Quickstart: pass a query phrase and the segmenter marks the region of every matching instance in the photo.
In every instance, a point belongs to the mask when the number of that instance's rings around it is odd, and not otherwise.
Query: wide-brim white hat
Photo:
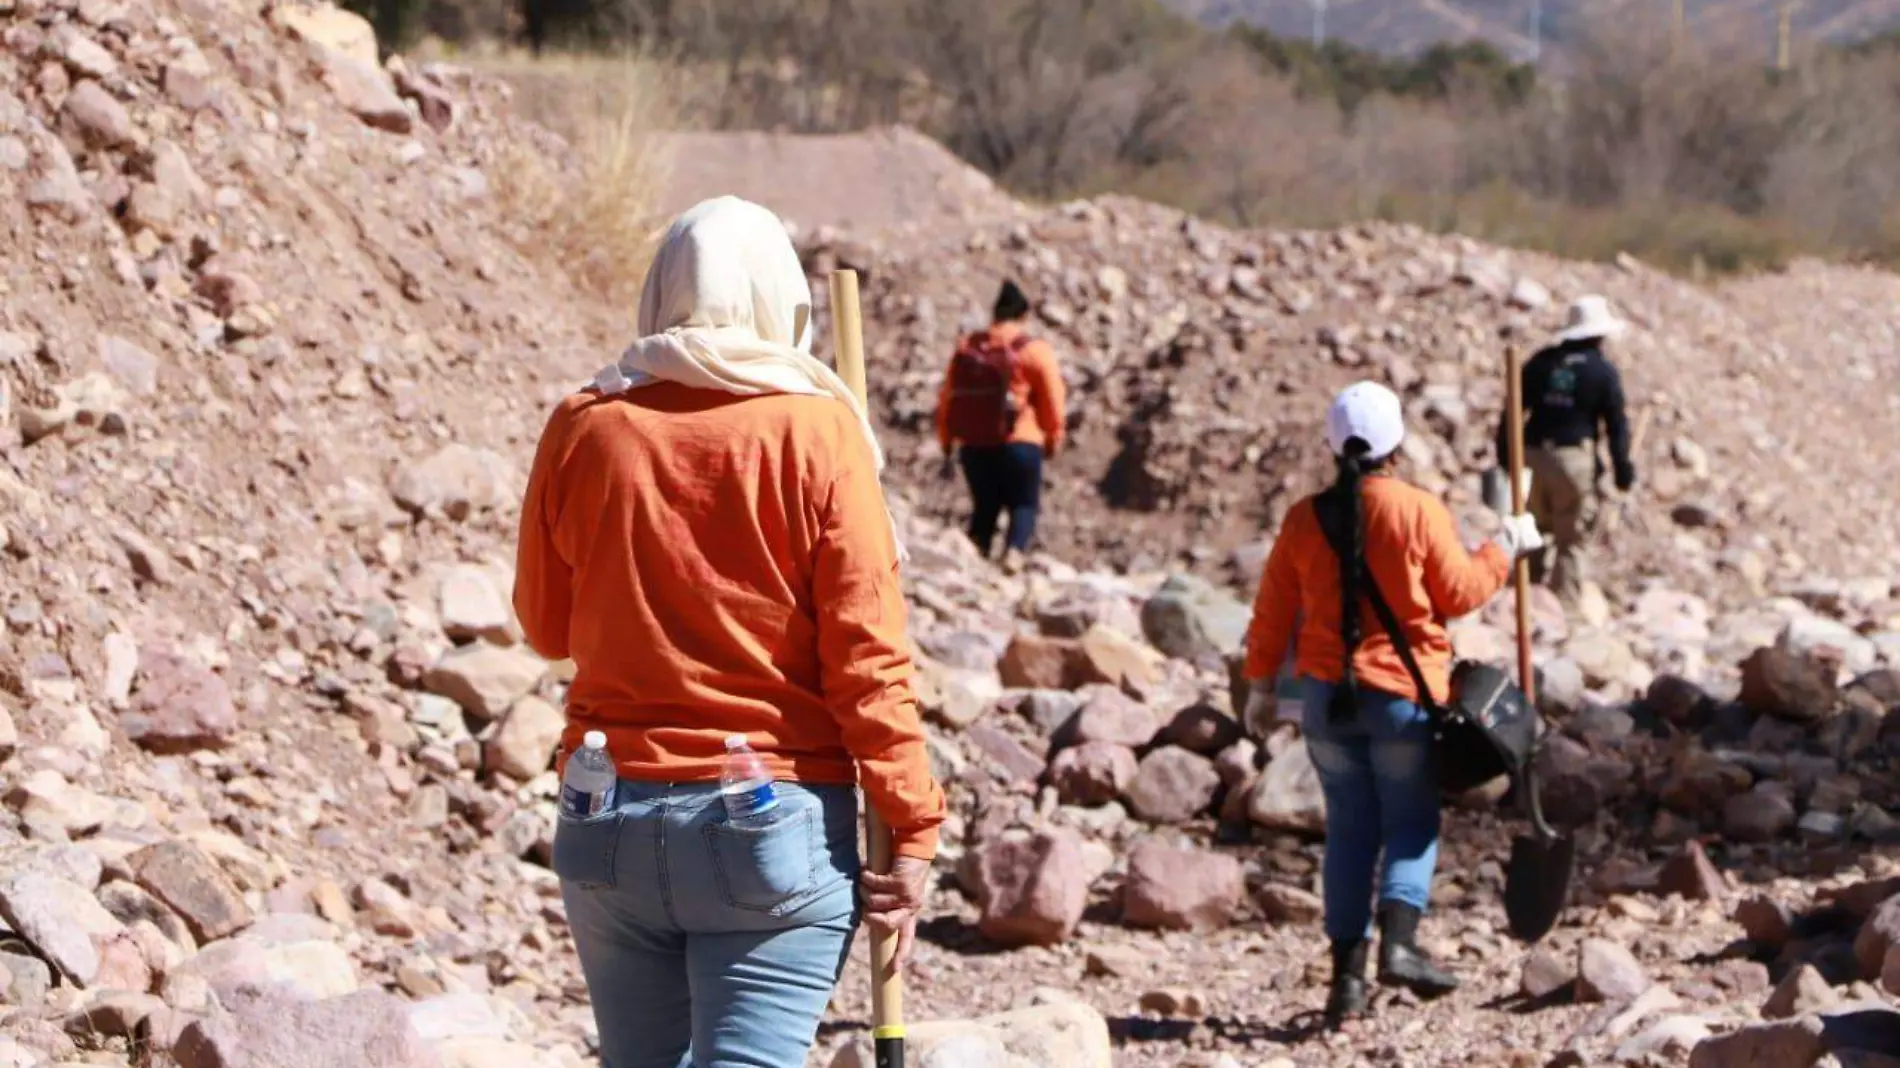
[[[1605,297],[1598,295],[1587,295],[1579,298],[1570,306],[1564,327],[1555,337],[1555,342],[1564,343],[1614,337],[1626,332],[1629,324],[1615,315]]]

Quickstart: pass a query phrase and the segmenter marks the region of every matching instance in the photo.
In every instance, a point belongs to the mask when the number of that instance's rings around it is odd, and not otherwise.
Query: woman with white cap
[[[1323,866],[1325,919],[1335,969],[1325,1015],[1332,1026],[1365,1010],[1369,940],[1377,901],[1379,981],[1431,997],[1450,992],[1458,981],[1419,950],[1416,929],[1429,900],[1439,838],[1440,808],[1427,703],[1448,701],[1452,651],[1446,621],[1475,611],[1504,586],[1512,562],[1542,545],[1529,516],[1508,517],[1491,544],[1470,555],[1460,543],[1450,513],[1440,501],[1394,476],[1393,469],[1405,431],[1399,398],[1384,386],[1362,381],[1338,394],[1327,417],[1327,434],[1338,468],[1332,487],[1292,508],[1270,553],[1256,602],[1245,669],[1251,685],[1247,721],[1270,722],[1274,698],[1270,681],[1291,645],[1303,692],[1304,735],[1326,800],[1327,834]],[[1366,582],[1373,583],[1393,611],[1433,693],[1420,695],[1399,653],[1370,607]]]
[[[604,1068],[783,1068],[804,1063],[861,913],[909,949],[944,813],[913,691],[897,544],[879,484],[880,452],[855,396],[809,349],[813,328],[809,285],[782,223],[765,208],[729,197],[703,202],[673,224],[648,273],[638,315],[643,336],[554,412],[540,441],[522,511],[515,603],[528,642],[545,657],[574,661],[562,755],[605,749],[618,777],[602,810],[561,814],[552,859],[595,1013]],[[894,834],[892,871],[859,875],[857,783]],[[764,767],[730,798],[721,795],[728,749],[755,751]]]

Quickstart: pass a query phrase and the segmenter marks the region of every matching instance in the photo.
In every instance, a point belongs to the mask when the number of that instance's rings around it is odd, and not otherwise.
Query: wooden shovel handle
[[[1508,447],[1509,480],[1513,515],[1522,514],[1526,505],[1523,481],[1525,459],[1522,375],[1519,355],[1514,347],[1508,347],[1506,353]],[[1536,700],[1532,640],[1529,560],[1521,557],[1513,565],[1517,620],[1517,648],[1520,685],[1534,708]]]
[[[832,272],[829,279],[837,371],[863,407],[869,408],[858,277],[854,270],[842,269]],[[880,1068],[890,1056],[889,1049],[896,1044],[901,1065],[901,1043],[904,1032],[902,977],[894,962],[898,942],[897,935],[871,933],[871,953],[873,981],[873,1034],[879,1049]],[[888,874],[892,863],[892,839],[888,830],[867,799],[864,815],[868,867],[877,874]]]

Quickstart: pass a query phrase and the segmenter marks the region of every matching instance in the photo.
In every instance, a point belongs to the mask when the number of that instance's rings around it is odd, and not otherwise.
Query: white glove
[[[1492,540],[1514,562],[1543,548],[1545,543],[1543,537],[1537,528],[1533,517],[1527,514],[1521,513],[1502,518],[1500,529]]]

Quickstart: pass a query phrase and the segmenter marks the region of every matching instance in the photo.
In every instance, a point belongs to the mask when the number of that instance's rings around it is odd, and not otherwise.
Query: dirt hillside
[[[972,223],[1016,216],[1021,208],[984,175],[962,163],[941,144],[902,126],[849,134],[800,136],[759,132],[681,132],[667,136],[669,177],[661,207],[674,214],[709,196],[731,194],[771,205],[788,223],[807,235],[828,228],[863,234],[953,232]]]

